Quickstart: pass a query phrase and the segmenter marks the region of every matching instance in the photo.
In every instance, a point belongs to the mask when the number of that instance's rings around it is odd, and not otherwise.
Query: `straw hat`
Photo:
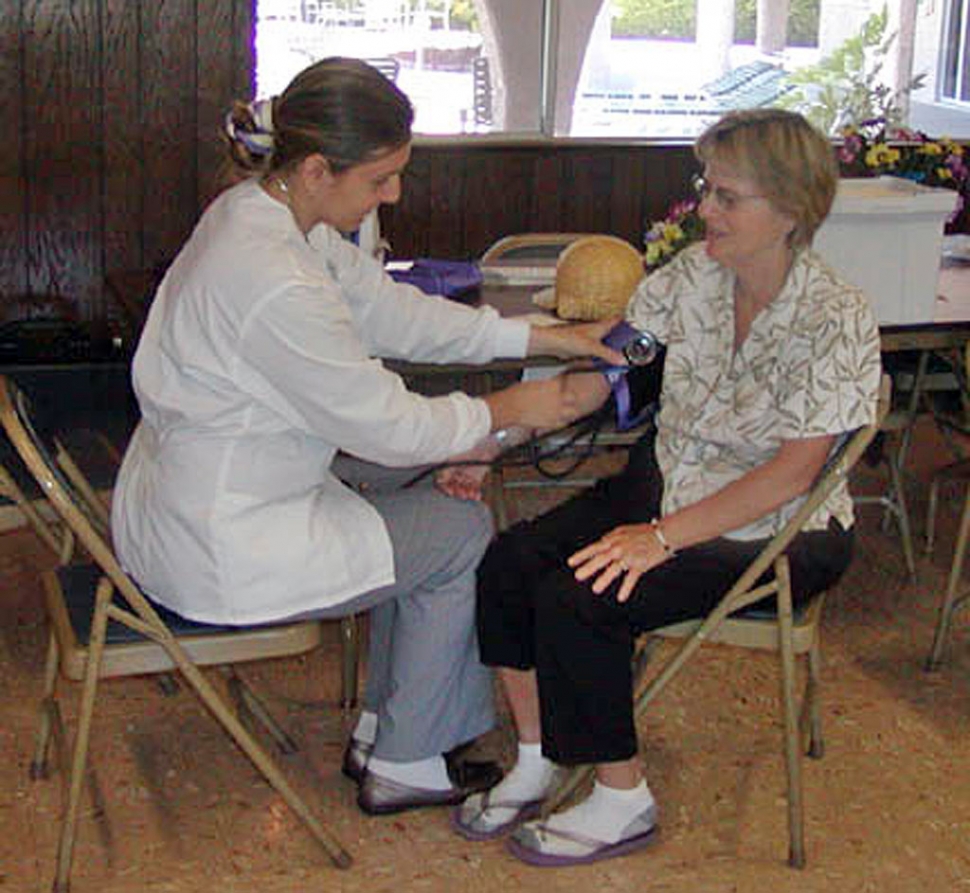
[[[581,238],[571,243],[559,256],[556,269],[555,290],[557,315],[564,319],[579,320],[596,320],[614,316],[622,316],[635,288],[644,275],[643,257],[633,246],[618,237],[607,235],[595,235]]]

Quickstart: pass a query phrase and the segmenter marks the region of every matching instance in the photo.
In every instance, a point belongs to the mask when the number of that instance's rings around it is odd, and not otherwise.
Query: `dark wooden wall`
[[[494,145],[469,142],[416,146],[406,175],[402,199],[397,206],[382,210],[382,226],[396,257],[435,256],[462,258],[476,257],[498,238],[512,233],[542,231],[614,233],[640,246],[647,222],[663,214],[672,200],[689,196],[689,175],[697,169],[689,146],[617,145],[557,141],[552,143]]]
[[[29,304],[55,294],[67,300],[80,319],[99,322],[109,315],[103,284],[107,271],[148,267],[173,254],[190,230],[201,206],[212,196],[220,155],[217,129],[229,98],[250,93],[252,15],[249,3],[236,0],[4,0],[0,23],[0,93],[5,99],[5,148],[0,154],[0,209],[3,237],[0,247],[0,287],[7,317],[30,313]]]
[[[98,325],[111,321],[119,312],[105,291],[105,275],[163,264],[176,252],[216,187],[222,156],[218,133],[230,99],[252,94],[252,0],[4,0],[0,20],[0,95],[4,96],[4,150],[0,154],[0,292],[5,320],[46,312],[45,301],[52,296],[81,320]],[[692,161],[687,147],[551,143],[499,145],[479,143],[417,145],[400,204],[382,214],[396,256],[474,257],[503,234],[536,230],[612,232],[639,244],[646,220],[661,213],[672,198],[682,197]]]

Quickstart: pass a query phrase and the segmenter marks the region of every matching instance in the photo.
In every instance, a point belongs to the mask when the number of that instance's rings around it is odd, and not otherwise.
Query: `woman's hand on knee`
[[[567,563],[574,571],[575,578],[580,582],[591,581],[592,592],[600,595],[615,582],[620,580],[616,596],[618,602],[624,602],[628,600],[641,576],[666,560],[667,554],[657,539],[650,524],[636,524],[618,526],[598,540],[577,551],[567,559]]]

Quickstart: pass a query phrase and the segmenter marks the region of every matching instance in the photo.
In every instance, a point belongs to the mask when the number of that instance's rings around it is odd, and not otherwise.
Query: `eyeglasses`
[[[703,176],[699,174],[693,177],[692,186],[701,202],[711,196],[720,209],[726,212],[734,211],[741,204],[746,201],[761,199],[766,199],[766,196],[755,194],[739,194],[729,189],[713,185]]]

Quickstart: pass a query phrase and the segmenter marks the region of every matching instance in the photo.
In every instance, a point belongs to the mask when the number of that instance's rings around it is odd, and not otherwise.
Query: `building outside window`
[[[942,83],[941,94],[943,98],[957,102],[970,103],[970,0],[951,0],[945,30],[941,79]]]
[[[277,94],[297,71],[316,59],[338,54],[363,58],[378,66],[410,96],[416,108],[416,133],[429,135],[498,134],[689,140],[730,108],[780,104],[793,94],[789,77],[837,54],[864,31],[865,22],[885,8],[889,16],[883,38],[892,37],[885,52],[869,46],[867,66],[878,65],[889,89],[900,90],[919,74],[920,85],[899,101],[910,127],[957,138],[970,137],[970,0],[256,0],[256,94]]]

